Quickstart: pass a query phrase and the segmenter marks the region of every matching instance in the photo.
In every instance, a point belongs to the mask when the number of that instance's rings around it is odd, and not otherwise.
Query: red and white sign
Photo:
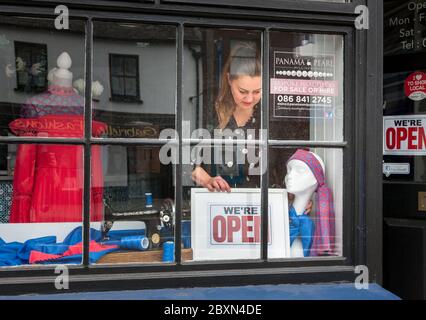
[[[405,91],[405,95],[410,99],[415,101],[419,101],[425,99],[426,97],[426,74],[422,72],[415,72],[409,75],[405,81],[404,89]]]
[[[260,189],[250,188],[233,188],[231,193],[211,192],[203,188],[191,188],[191,241],[194,261],[248,259],[260,259],[261,244],[261,203]],[[268,197],[269,203],[268,209],[269,214],[268,257],[273,258],[283,258],[290,257],[290,243],[287,193],[285,189],[270,189]]]
[[[384,131],[383,138],[383,155],[426,155],[426,116],[420,115],[414,115],[412,116],[392,116],[384,117],[383,124]]]
[[[338,96],[338,87],[336,81],[316,80],[308,80],[286,79],[272,78],[271,81],[270,94],[284,94],[307,95],[332,96]]]
[[[247,244],[260,243],[260,236],[261,232],[260,228],[261,224],[260,206],[242,205],[210,205],[210,220],[211,232],[210,243],[214,245],[239,244]],[[269,240],[270,242],[271,222],[269,222]]]

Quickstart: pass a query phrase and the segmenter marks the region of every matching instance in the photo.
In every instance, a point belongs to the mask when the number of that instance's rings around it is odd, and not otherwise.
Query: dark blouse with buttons
[[[227,145],[222,145],[222,150],[215,148],[211,149],[212,160],[210,164],[201,163],[201,167],[213,177],[220,176],[226,180],[231,187],[260,187],[260,175],[248,173],[250,168],[256,168],[260,166],[259,159],[259,148],[251,144],[252,148],[249,152],[248,144],[239,144],[235,143]],[[239,127],[233,115],[219,136],[218,133],[219,129],[215,131],[216,136],[211,135],[216,139],[224,138],[229,139],[250,140],[259,139],[260,119],[260,110],[257,106],[252,116],[244,126]],[[255,152],[249,160],[248,153],[251,152],[252,154],[254,149]],[[218,155],[219,152],[222,152],[222,156]],[[224,155],[227,154],[229,159]],[[232,131],[232,135],[228,134]],[[232,161],[230,156],[232,153]],[[253,164],[248,161],[251,160]]]

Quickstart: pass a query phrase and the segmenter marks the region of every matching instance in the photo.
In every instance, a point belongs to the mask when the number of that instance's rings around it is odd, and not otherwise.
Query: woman
[[[246,43],[234,48],[225,64],[221,80],[221,86],[219,94],[215,104],[216,113],[218,120],[218,129],[229,129],[236,133],[239,138],[247,138],[247,129],[260,129],[260,114],[258,106],[261,98],[261,88],[262,84],[261,71],[261,66],[259,54],[256,49]],[[192,179],[199,185],[206,188],[210,191],[231,191],[231,184],[235,187],[244,185],[245,187],[250,186],[259,187],[259,176],[251,177],[248,174],[248,169],[251,165],[246,160],[244,164],[238,163],[235,159],[242,156],[244,160],[247,153],[247,149],[233,147],[233,158],[234,160],[226,163],[216,163],[213,158],[213,164],[209,170],[207,165],[196,166],[192,173]]]

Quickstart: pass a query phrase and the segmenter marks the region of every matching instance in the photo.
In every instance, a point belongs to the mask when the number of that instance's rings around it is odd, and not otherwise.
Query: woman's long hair
[[[221,78],[221,85],[219,93],[215,103],[215,107],[218,119],[220,129],[223,129],[228,123],[236,107],[228,81],[237,79],[240,76],[251,76],[249,77],[261,76],[261,64],[258,51],[251,45],[246,43],[244,43],[235,47],[231,52],[224,66]]]

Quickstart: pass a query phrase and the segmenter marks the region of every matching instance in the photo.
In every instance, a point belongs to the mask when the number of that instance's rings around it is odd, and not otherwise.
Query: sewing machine
[[[141,210],[134,211],[118,212],[112,208],[106,199],[103,200],[105,209],[104,218],[102,225],[102,238],[106,240],[108,237],[108,233],[115,221],[140,221],[144,222],[146,227],[145,232],[146,237],[150,240],[150,244],[149,249],[156,248],[160,246],[160,231],[163,227],[170,228],[174,227],[175,215],[175,206],[172,199],[167,198],[162,203],[159,210],[155,207],[146,207]]]

